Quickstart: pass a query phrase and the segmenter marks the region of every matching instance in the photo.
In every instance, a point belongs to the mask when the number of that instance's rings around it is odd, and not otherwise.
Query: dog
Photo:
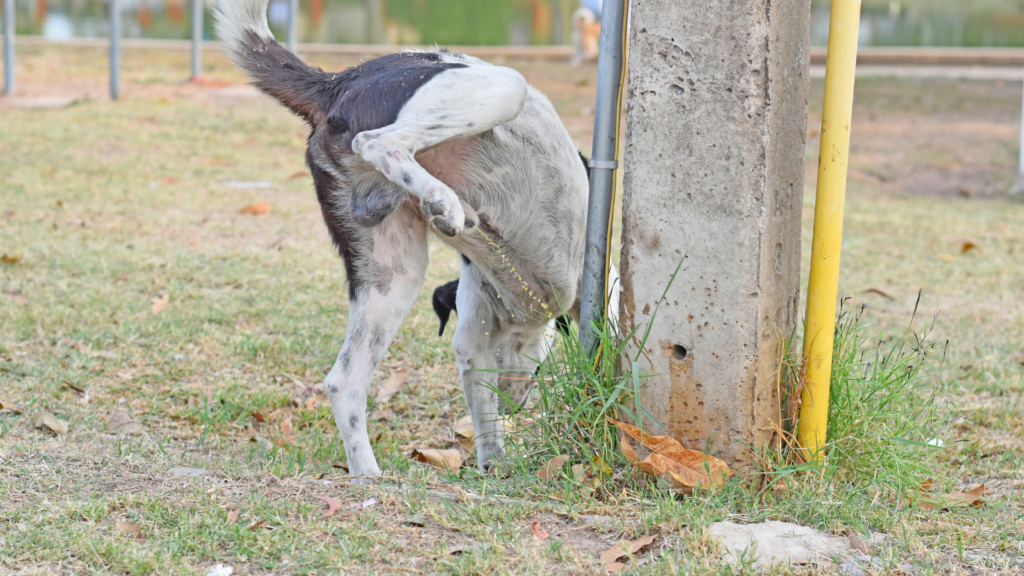
[[[345,447],[350,475],[362,478],[382,475],[367,434],[366,409],[371,376],[422,289],[428,258],[428,234],[434,234],[461,254],[460,279],[435,292],[434,305],[443,327],[452,309],[461,314],[452,340],[462,386],[473,424],[478,468],[485,472],[505,454],[500,414],[502,397],[520,404],[528,399],[534,371],[550,350],[558,318],[579,320],[589,172],[550,101],[514,70],[442,49],[400,52],[376,58],[337,73],[310,67],[275,41],[266,23],[267,0],[220,0],[216,10],[216,30],[229,57],[247,73],[253,85],[305,120],[310,129],[305,155],[326,227],[344,263],[350,301],[347,336],[335,363],[323,384]]]

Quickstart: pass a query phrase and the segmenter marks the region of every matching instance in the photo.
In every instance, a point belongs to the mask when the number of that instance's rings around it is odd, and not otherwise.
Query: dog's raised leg
[[[423,86],[405,103],[393,124],[382,128],[358,133],[351,142],[353,151],[376,168],[387,178],[420,200],[421,210],[438,230],[451,237],[460,233],[466,225],[476,225],[472,218],[468,220],[459,199],[451,188],[434,177],[415,161],[415,153],[448,140],[479,134],[516,118],[522,110],[528,87],[522,75],[509,68],[478,65],[466,68],[453,68],[440,73]]]
[[[366,419],[367,395],[374,370],[387,351],[404,318],[409,312],[421,290],[428,259],[425,223],[407,212],[399,211],[391,215],[378,226],[365,232],[373,235],[372,251],[357,262],[354,268],[354,276],[348,280],[355,283],[354,297],[350,299],[347,335],[337,361],[325,379],[324,386],[346,449],[349,471],[352,476],[378,476],[382,474],[371,448]]]

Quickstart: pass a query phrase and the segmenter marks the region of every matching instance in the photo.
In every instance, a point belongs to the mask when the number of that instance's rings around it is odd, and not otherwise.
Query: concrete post
[[[651,376],[640,396],[644,407],[663,425],[651,431],[669,434],[692,448],[712,451],[739,468],[751,462],[750,446],[761,447],[773,441],[773,423],[781,425],[777,373],[782,338],[789,338],[798,319],[801,224],[809,78],[809,3],[805,0],[709,0],[705,2],[679,2],[675,0],[632,0],[623,209],[621,326],[642,333],[678,262],[687,257],[658,312],[644,350],[638,351],[639,335],[628,344],[627,353]]]

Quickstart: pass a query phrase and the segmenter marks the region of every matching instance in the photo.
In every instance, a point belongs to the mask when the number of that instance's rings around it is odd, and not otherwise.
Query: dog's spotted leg
[[[354,272],[358,279],[349,279],[358,286],[349,304],[349,324],[345,341],[335,364],[325,379],[324,388],[332,407],[336,424],[344,441],[350,475],[372,477],[382,474],[371,448],[366,419],[367,397],[374,370],[387,351],[404,318],[408,313],[420,292],[428,260],[425,223],[407,213],[398,212],[388,217],[381,225],[366,233],[373,234],[372,261],[365,259],[357,263]]]
[[[468,219],[463,206],[452,189],[427,172],[414,158],[417,152],[449,140],[479,134],[516,118],[522,110],[529,86],[521,75],[512,69],[494,66],[478,65],[465,68],[453,68],[438,74],[423,86],[405,103],[393,124],[374,130],[359,133],[352,141],[352,150],[375,167],[389,180],[402,187],[419,200],[423,213],[441,232],[449,236],[460,234],[465,226],[476,225],[471,214]]]
[[[474,264],[463,263],[457,296],[457,305],[460,315],[453,342],[464,393],[469,409],[476,438],[477,460],[480,470],[485,471],[504,455],[504,438],[500,415],[525,403],[534,384],[532,378],[539,361],[543,361],[550,349],[554,334],[552,322],[535,326],[512,325],[500,302],[484,289],[484,280]]]

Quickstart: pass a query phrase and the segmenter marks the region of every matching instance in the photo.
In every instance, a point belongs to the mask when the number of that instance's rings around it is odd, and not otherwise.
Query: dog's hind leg
[[[345,341],[335,364],[325,379],[324,386],[345,446],[350,474],[354,476],[379,476],[381,472],[371,448],[366,421],[367,396],[373,372],[386,353],[401,323],[410,310],[421,290],[428,259],[425,223],[418,217],[403,210],[391,215],[378,226],[366,231],[367,237],[358,239],[368,250],[352,267],[355,278],[348,279],[355,286],[349,305],[349,322]]]
[[[415,161],[415,153],[448,140],[479,134],[516,118],[523,108],[528,88],[523,76],[512,69],[487,65],[473,65],[465,68],[453,68],[438,74],[423,86],[405,103],[393,124],[357,134],[352,141],[353,151],[376,168],[387,178],[420,200],[421,210],[442,233],[451,236],[461,233],[464,227],[475,225],[474,217],[466,218],[464,208],[453,190],[433,176]]]

